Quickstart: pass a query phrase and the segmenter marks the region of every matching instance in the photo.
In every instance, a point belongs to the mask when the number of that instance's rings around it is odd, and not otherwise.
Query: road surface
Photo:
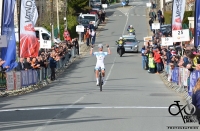
[[[95,85],[96,81],[94,77],[94,69],[96,58],[88,54],[83,58],[74,62],[57,81],[40,90],[25,95],[0,99],[0,131],[165,131],[169,130],[166,126],[193,126],[198,124],[184,124],[181,116],[171,116],[168,111],[168,107],[176,100],[179,100],[184,103],[183,99],[177,94],[167,88],[161,80],[159,75],[155,74],[148,74],[148,72],[142,69],[141,57],[139,53],[133,53],[125,54],[122,58],[117,55],[115,41],[123,34],[127,34],[126,29],[129,24],[132,24],[136,31],[137,39],[141,42],[144,36],[147,36],[146,7],[146,1],[135,1],[130,3],[131,6],[123,8],[115,6],[111,6],[110,9],[107,9],[109,19],[107,24],[98,37],[96,44],[102,43],[104,44],[109,44],[112,52],[112,55],[107,56],[105,60],[106,70],[106,82],[103,88],[103,92],[100,92],[98,87]],[[142,41],[140,47],[144,44]],[[175,131],[183,131],[177,129]]]

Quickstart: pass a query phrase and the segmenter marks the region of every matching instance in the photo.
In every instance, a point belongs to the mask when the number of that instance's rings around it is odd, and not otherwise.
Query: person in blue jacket
[[[196,115],[200,125],[200,78],[198,78],[198,79],[194,88],[193,88],[192,103],[196,108],[196,111],[194,115]]]
[[[49,64],[51,71],[51,81],[54,81],[55,79],[55,71],[57,64],[57,62],[56,57],[54,53],[51,53],[49,60]]]

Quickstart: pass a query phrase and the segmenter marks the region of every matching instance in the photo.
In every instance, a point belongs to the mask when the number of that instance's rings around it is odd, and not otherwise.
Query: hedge
[[[194,11],[185,11],[184,16],[182,23],[183,24],[187,24],[185,25],[189,26],[189,22],[188,17],[193,17],[194,15]],[[165,23],[166,24],[171,24],[172,15],[172,11],[166,11],[165,13],[164,11]]]

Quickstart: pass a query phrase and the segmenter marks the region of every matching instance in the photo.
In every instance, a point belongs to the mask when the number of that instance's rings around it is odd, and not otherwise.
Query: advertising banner
[[[15,4],[15,0],[4,0],[3,9],[2,19],[2,23],[1,28],[2,26],[2,30],[1,34],[6,36],[8,45],[7,46],[2,48],[1,51],[1,58],[6,61],[5,62],[3,65],[4,69],[7,65],[8,66],[10,67],[6,70],[8,71],[11,70],[17,66],[16,57],[16,41],[15,37],[14,22],[14,14]]]
[[[21,80],[22,80],[21,76],[21,72],[15,72],[15,89],[17,90],[21,88],[22,87],[22,83]]]
[[[28,71],[28,85],[32,85],[33,83],[32,74],[33,76],[33,70],[31,69],[29,70]]]
[[[7,86],[7,90],[9,91],[14,90],[15,86],[14,88],[15,84],[14,86],[14,76],[13,72],[7,72],[6,74],[7,80],[6,78]]]
[[[28,86],[28,71],[21,71],[22,85],[23,87]]]
[[[184,15],[185,10],[185,6],[186,0],[173,0],[173,7],[172,11],[173,9],[172,16],[172,31],[175,30],[181,30],[182,28],[182,22]]]
[[[36,70],[33,70],[33,84],[37,84],[38,80],[38,74]]]
[[[38,55],[39,49],[39,45],[40,47],[37,37],[36,39],[36,35],[34,27],[36,23],[38,17],[38,13],[37,8],[35,4],[35,0],[21,0],[21,9],[20,26],[20,57],[26,58],[29,57],[37,57]]]
[[[195,26],[193,27],[195,27],[195,31],[194,35],[195,33],[194,40],[194,44],[197,48],[200,44],[200,0],[196,0],[195,5],[195,18],[194,16],[195,20],[194,22]]]
[[[173,69],[172,76],[172,82],[177,83],[178,85],[179,79],[179,69],[180,68],[176,67]]]

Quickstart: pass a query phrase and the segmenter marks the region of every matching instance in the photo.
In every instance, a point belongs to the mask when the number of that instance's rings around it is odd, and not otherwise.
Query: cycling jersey
[[[98,68],[101,67],[101,69],[105,69],[104,62],[105,56],[108,55],[108,52],[94,52],[93,55],[96,56],[97,60],[95,68],[96,70],[100,69]]]

